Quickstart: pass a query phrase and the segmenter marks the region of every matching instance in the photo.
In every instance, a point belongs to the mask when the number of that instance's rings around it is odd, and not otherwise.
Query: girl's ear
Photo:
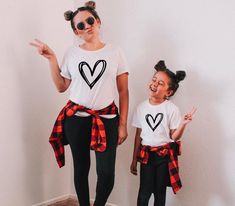
[[[173,94],[173,90],[169,90],[167,96],[169,97]]]

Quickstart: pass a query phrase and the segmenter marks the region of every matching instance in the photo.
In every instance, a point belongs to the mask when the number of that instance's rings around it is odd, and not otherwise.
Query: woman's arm
[[[122,142],[124,142],[127,137],[127,124],[128,110],[129,100],[128,81],[128,75],[129,74],[125,73],[118,76],[117,77],[117,87],[119,95],[119,104],[120,116],[118,133],[119,133],[118,142],[119,146]]]
[[[54,83],[57,89],[60,93],[65,92],[69,86],[71,82],[72,81],[68,79],[63,77],[64,76],[61,76],[60,72],[61,72],[60,68],[59,68],[56,56],[55,57],[50,59],[49,62],[49,63],[51,70],[51,75]]]
[[[133,157],[132,162],[130,168],[131,173],[135,175],[137,175],[137,158],[138,152],[141,142],[141,136],[140,138],[141,129],[139,128],[136,129],[135,140],[133,153]]]
[[[60,75],[60,71],[61,72],[58,64],[56,56],[53,50],[48,46],[44,43],[39,40],[35,39],[35,41],[30,43],[30,45],[31,45],[38,49],[38,53],[48,59],[51,70],[51,73],[53,81],[56,87],[59,92],[63,92],[66,91],[69,86],[71,82],[71,80],[65,78]]]

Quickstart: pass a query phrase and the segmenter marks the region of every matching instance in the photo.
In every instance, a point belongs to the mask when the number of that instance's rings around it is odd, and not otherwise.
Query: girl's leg
[[[102,120],[105,126],[107,145],[106,151],[102,152],[95,152],[96,156],[96,165],[97,177],[96,196],[94,206],[105,206],[105,204],[113,188],[114,184],[115,172],[115,168],[116,152],[118,137],[118,117],[116,117],[112,119],[108,119],[102,118]]]
[[[88,177],[90,166],[90,152],[91,130],[91,117],[79,117],[74,115],[74,116],[67,118],[66,118],[64,126],[65,134],[68,140],[71,150],[73,159],[74,169],[74,181],[76,192],[78,197],[79,205],[82,206],[90,206],[89,187],[88,181]]]
[[[137,201],[137,206],[148,206],[148,204],[150,197],[153,192],[154,186],[154,178],[155,174],[154,173],[155,171],[153,165],[152,165],[148,163],[147,165],[143,164],[141,164],[140,169],[140,186]]]
[[[166,192],[167,186],[169,182],[169,176],[168,161],[168,157],[159,157],[156,153],[156,157],[155,174],[155,178],[154,195],[155,199],[154,204],[154,206],[165,206],[166,198]]]

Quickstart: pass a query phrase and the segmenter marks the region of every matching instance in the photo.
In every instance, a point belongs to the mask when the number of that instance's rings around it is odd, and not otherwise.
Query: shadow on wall
[[[212,79],[203,80],[203,76],[199,77],[197,73],[190,71],[188,73],[188,88],[185,84],[184,91],[185,97],[189,98],[187,102],[194,102],[198,109],[194,120],[187,130],[184,136],[182,154],[180,158],[181,171],[181,175],[183,182],[183,189],[176,197],[182,206],[199,206],[197,205],[206,206],[221,206],[234,205],[233,199],[233,195],[229,187],[228,179],[225,174],[229,172],[225,169],[226,143],[224,137],[225,132],[222,126],[222,119],[219,118],[217,107],[220,104],[218,96],[218,91],[221,91],[221,84],[217,84],[213,80],[213,76],[211,76]]]
[[[48,140],[49,137],[48,128],[51,124],[50,120],[53,113],[48,112],[48,104],[52,104],[52,99],[47,97],[53,97],[48,88],[48,84],[44,82],[46,82],[48,78],[46,78],[44,73],[48,73],[47,68],[38,68],[33,61],[29,60],[35,58],[30,58],[35,51],[31,51],[33,52],[25,55],[24,63],[13,62],[17,65],[25,65],[25,67],[16,67],[16,75],[18,76],[20,84],[19,87],[21,99],[21,110],[22,132],[21,137],[23,144],[23,148],[22,148],[24,156],[23,160],[24,164],[24,175],[23,179],[25,179],[24,189],[28,196],[28,202],[38,202],[35,199],[35,194],[37,194],[38,200],[42,200],[44,196],[45,191],[43,191],[45,187],[44,182],[44,177],[46,172],[44,167],[47,162],[48,154],[48,149],[49,145]],[[25,51],[30,51],[30,47],[29,49],[25,49]],[[45,75],[49,77],[49,73]],[[24,46],[28,46],[27,44]],[[29,199],[34,198],[31,200]]]
[[[21,131],[16,138],[20,138],[21,145],[14,145],[17,151],[21,150],[15,163],[18,164],[18,171],[16,174],[18,180],[23,183],[20,187],[20,189],[23,194],[27,194],[27,198],[23,199],[25,205],[30,205],[33,203],[41,201],[45,199],[45,189],[46,187],[45,182],[47,174],[52,167],[48,168],[48,156],[50,155],[51,159],[54,158],[48,141],[53,122],[51,121],[51,117],[54,116],[55,110],[59,111],[58,106],[55,101],[55,91],[50,84],[46,82],[51,82],[47,63],[41,69],[40,66],[44,64],[38,64],[35,61],[36,52],[32,49],[31,49],[26,40],[20,43],[22,47],[21,53],[17,52],[13,44],[8,46],[9,60],[9,68],[14,70],[13,73],[17,79],[18,85],[18,92],[15,94],[18,98],[18,104],[19,113],[15,114],[20,116]],[[39,61],[43,61],[42,57],[38,56]],[[12,56],[19,56],[13,60],[12,62]],[[49,180],[53,182],[53,176]],[[52,154],[48,154],[49,149]],[[21,204],[21,198],[18,203]]]

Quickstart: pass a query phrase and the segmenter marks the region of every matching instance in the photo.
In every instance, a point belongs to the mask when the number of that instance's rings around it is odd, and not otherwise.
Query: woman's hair
[[[64,15],[66,21],[70,21],[72,29],[73,29],[75,32],[76,28],[74,24],[73,19],[79,12],[83,11],[87,11],[93,15],[96,20],[98,19],[101,23],[101,21],[96,11],[95,12],[96,4],[94,1],[89,1],[87,2],[86,2],[84,6],[77,8],[77,10],[73,12],[73,11],[70,10],[65,12]]]
[[[179,82],[183,80],[186,76],[186,75],[185,71],[176,71],[176,73],[174,73],[167,68],[164,61],[162,60],[160,60],[154,67],[157,72],[161,71],[162,72],[163,72],[169,77],[170,81],[169,85],[169,89],[172,90],[172,94],[169,96],[173,96],[177,90],[179,86]]]

